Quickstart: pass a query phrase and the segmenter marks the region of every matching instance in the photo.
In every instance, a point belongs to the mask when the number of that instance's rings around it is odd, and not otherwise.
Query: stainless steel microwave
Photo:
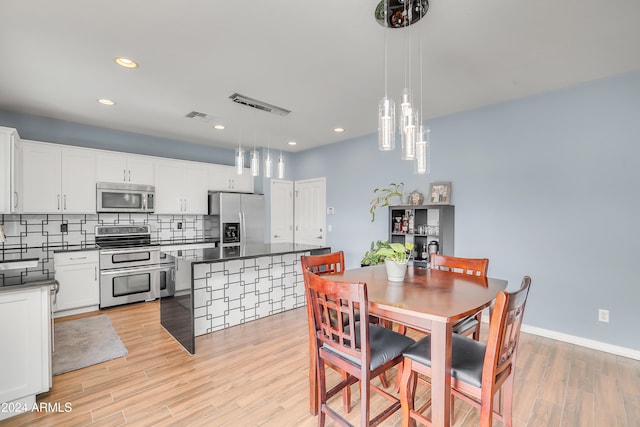
[[[96,188],[97,188],[96,201],[97,205],[95,210],[99,213],[103,212],[137,212],[150,213],[154,212],[154,204],[155,186],[113,183],[98,182]]]

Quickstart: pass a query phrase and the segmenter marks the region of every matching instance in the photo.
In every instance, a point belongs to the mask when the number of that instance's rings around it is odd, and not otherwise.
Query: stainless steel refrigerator
[[[265,214],[265,206],[264,195],[235,193],[213,192],[209,194],[209,217],[212,224],[218,223],[219,230],[220,246],[236,246],[246,244],[264,244]]]

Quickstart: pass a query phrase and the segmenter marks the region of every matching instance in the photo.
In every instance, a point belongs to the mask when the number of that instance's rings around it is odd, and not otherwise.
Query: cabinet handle
[[[66,193],[63,197],[63,202],[64,210],[67,210],[67,201],[66,203],[67,198]]]
[[[128,181],[131,182],[131,170],[129,170],[128,173]]]
[[[69,260],[80,260],[88,258],[85,256],[81,256],[83,257],[70,257]]]
[[[98,276],[98,270],[97,266],[94,266],[94,280],[97,280]]]
[[[18,204],[18,195],[17,191],[14,191],[14,208],[17,208]]]
[[[123,172],[123,182],[124,182],[128,181],[126,179],[126,169],[124,169]]]
[[[57,197],[57,210],[60,210],[60,194],[58,194]]]
[[[272,236],[275,238],[279,238],[281,236],[277,235]]]

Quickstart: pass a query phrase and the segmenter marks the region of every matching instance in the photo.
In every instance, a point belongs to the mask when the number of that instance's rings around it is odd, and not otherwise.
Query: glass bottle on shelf
[[[422,248],[421,257],[424,261],[425,260],[428,258],[428,254],[427,247],[426,243],[423,243]]]
[[[413,234],[414,232],[414,216],[413,212],[411,212],[409,213],[408,226],[408,233]]]

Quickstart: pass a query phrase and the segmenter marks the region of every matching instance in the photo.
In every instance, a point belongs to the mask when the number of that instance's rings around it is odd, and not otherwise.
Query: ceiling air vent
[[[264,111],[269,113],[276,114],[282,116],[288,115],[291,111],[268,103],[258,100],[236,93],[234,93],[229,97],[232,101],[246,106]]]
[[[197,120],[206,122],[208,123],[213,121],[215,117],[214,116],[209,114],[196,111],[192,111],[185,115],[186,118],[198,119]]]

